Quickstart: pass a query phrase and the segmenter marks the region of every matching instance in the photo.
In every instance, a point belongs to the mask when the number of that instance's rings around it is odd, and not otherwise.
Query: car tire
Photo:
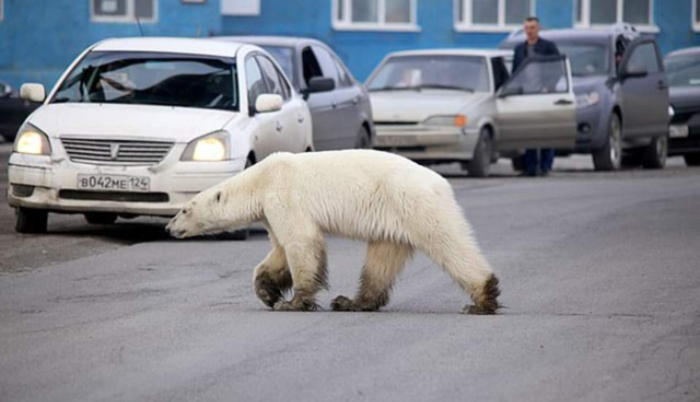
[[[700,153],[694,153],[692,154],[685,154],[684,156],[685,162],[687,166],[700,166]]]
[[[605,146],[597,150],[594,150],[592,154],[594,166],[596,171],[614,171],[620,169],[622,157],[622,126],[620,117],[615,113],[613,113],[610,118],[608,125],[608,133]]]
[[[117,219],[117,214],[109,213],[85,213],[84,215],[86,220],[89,224],[98,225],[110,225],[115,223]]]
[[[238,230],[231,232],[226,232],[218,234],[216,238],[223,240],[244,241],[248,239],[250,235],[250,227],[245,229]],[[248,158],[245,165],[244,170],[254,165],[253,159]]]
[[[366,127],[362,126],[357,136],[355,144],[355,149],[372,149],[372,141],[369,133]]]
[[[646,147],[644,149],[642,156],[642,164],[645,169],[663,169],[666,163],[668,147],[668,139],[666,135],[653,138],[650,144]]]
[[[20,207],[16,209],[16,222],[15,229],[17,233],[33,234],[46,233],[48,220],[48,211]]]
[[[474,154],[471,160],[465,164],[466,169],[470,177],[487,177],[489,174],[493,151],[493,144],[490,130],[484,127],[480,131],[479,139],[475,149]]]

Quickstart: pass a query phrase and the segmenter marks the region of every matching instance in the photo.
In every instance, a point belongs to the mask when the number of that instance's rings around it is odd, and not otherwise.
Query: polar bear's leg
[[[398,244],[387,241],[380,242],[369,242],[367,252],[360,283],[360,287],[354,301],[342,295],[337,297],[331,303],[332,309],[336,311],[375,311],[388,303],[393,284],[412,254],[412,248],[407,245]]]
[[[278,311],[315,311],[318,307],[315,301],[315,296],[318,291],[327,287],[327,262],[325,242],[320,232],[316,235],[308,238],[297,239],[291,244],[284,246],[287,261],[291,272],[294,294],[290,301],[279,301],[272,307]]]
[[[283,249],[278,245],[273,245],[273,248],[265,259],[255,268],[254,275],[254,288],[258,298],[269,307],[273,307],[282,297],[284,292],[288,291],[292,286],[292,277],[288,267],[286,257]]]

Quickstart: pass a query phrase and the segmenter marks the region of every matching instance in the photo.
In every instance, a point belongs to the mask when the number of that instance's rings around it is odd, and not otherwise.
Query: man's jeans
[[[535,176],[539,167],[540,171],[547,174],[552,168],[555,154],[554,149],[528,149],[525,153],[523,160],[524,164],[524,173],[530,176]]]

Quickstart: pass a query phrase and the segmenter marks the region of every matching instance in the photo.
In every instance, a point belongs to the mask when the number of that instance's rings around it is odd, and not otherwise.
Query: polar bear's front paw
[[[279,301],[273,305],[273,310],[276,311],[282,312],[297,311],[313,311],[317,310],[319,306],[314,302],[307,301],[303,302],[299,302],[294,300],[290,301],[284,301]]]
[[[347,297],[340,295],[333,299],[331,303],[331,307],[333,311],[346,311],[344,312],[353,311],[359,311],[359,309],[355,302]]]

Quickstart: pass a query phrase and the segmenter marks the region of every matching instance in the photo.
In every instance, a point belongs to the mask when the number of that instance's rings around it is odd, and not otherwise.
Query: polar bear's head
[[[247,227],[258,218],[256,212],[254,195],[233,184],[226,182],[203,191],[191,199],[185,206],[166,226],[166,231],[175,238],[184,238],[228,232]],[[237,179],[232,177],[231,182]]]

